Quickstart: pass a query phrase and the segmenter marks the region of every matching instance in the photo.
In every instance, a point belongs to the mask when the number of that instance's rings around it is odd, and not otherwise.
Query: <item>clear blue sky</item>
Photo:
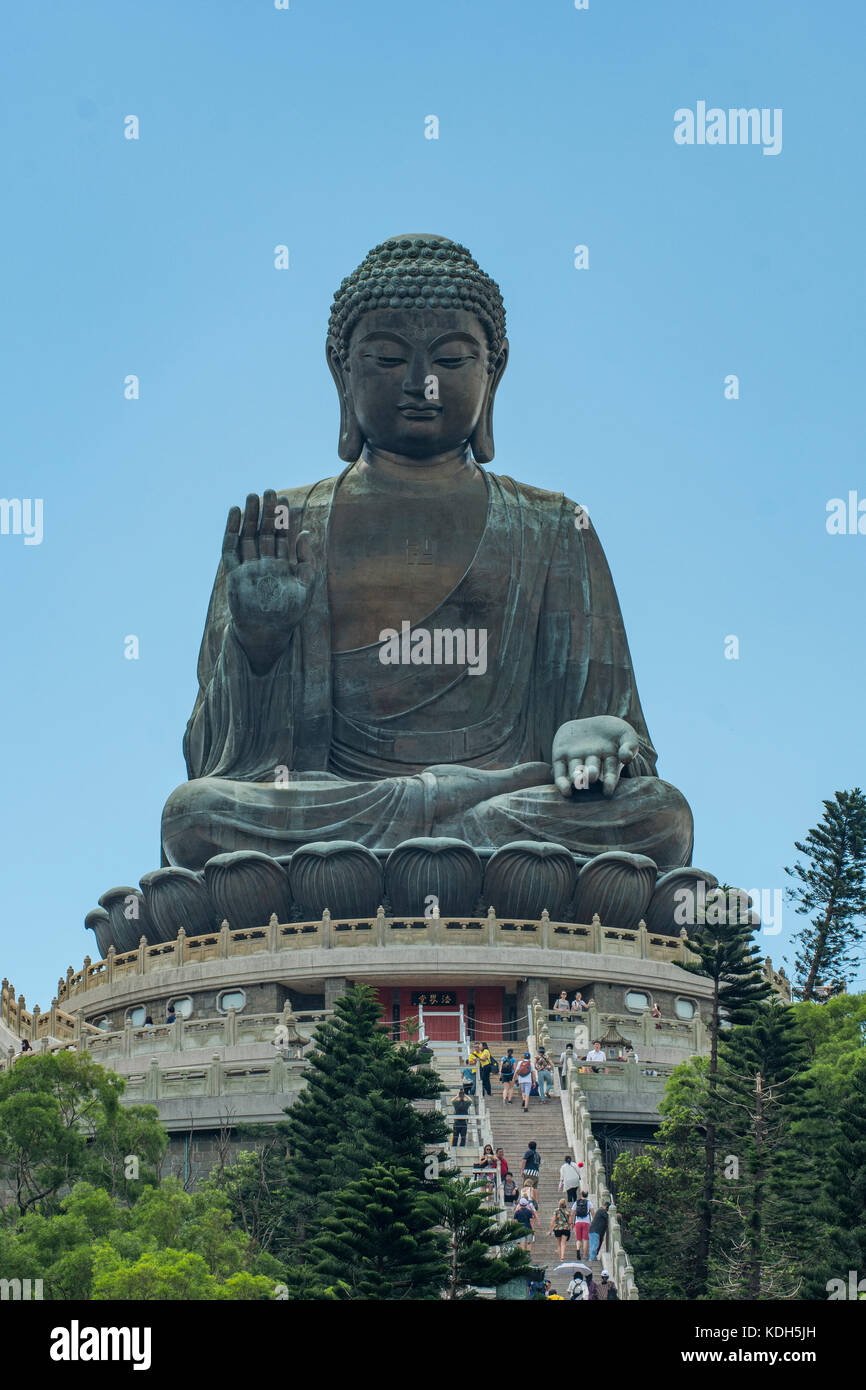
[[[404,230],[430,230],[464,241],[504,290],[513,355],[497,406],[495,470],[571,495],[589,508],[612,567],[661,774],[686,792],[697,822],[695,863],[744,888],[784,886],[784,865],[834,789],[864,784],[864,536],[827,535],[826,501],[866,487],[863,441],[863,5],[856,3],[593,0],[583,13],[568,0],[440,0],[440,4],[299,0],[278,12],[270,0],[149,0],[149,4],[20,2],[4,6],[0,126],[4,170],[2,496],[44,499],[43,544],[0,535],[3,594],[1,973],[44,1008],[65,966],[96,950],[82,920],[101,892],[158,866],[160,808],[184,773],[180,741],[194,699],[196,657],[227,508],[250,491],[302,483],[336,471],[337,409],[322,345],[332,292],[375,242]],[[674,144],[674,110],[701,102],[783,109],[783,151]],[[778,960],[797,921],[788,910],[784,930],[761,947]],[[272,268],[276,244],[290,246],[290,271]],[[575,244],[590,246],[590,270],[573,269]],[[126,374],[140,376],[140,400],[123,399]],[[726,374],[740,376],[740,400],[723,398]],[[123,139],[126,115],[140,117],[140,140]],[[440,118],[439,141],[424,139],[424,116]],[[140,638],[140,660],[124,659],[126,635]],[[727,635],[739,637],[740,660],[724,659]]]

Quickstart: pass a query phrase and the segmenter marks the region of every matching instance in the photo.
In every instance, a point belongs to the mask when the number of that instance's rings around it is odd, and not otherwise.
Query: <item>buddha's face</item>
[[[486,333],[477,317],[466,309],[377,309],[362,316],[352,332],[344,380],[361,432],[370,446],[418,461],[434,458],[467,444],[484,409],[491,386]]]

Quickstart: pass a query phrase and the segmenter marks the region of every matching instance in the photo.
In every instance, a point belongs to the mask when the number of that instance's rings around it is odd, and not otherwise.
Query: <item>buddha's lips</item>
[[[433,419],[441,410],[440,406],[401,406],[397,408],[407,419]]]

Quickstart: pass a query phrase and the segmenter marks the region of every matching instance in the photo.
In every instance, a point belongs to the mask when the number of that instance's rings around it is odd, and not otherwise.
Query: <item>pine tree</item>
[[[665,1113],[654,1144],[643,1152],[622,1152],[616,1160],[613,1175],[618,1214],[642,1299],[652,1300],[691,1300],[697,1296],[695,1274],[700,1232],[698,1209],[703,1174],[702,1109],[676,1102]],[[705,1100],[706,1086],[694,1088],[697,1096]]]
[[[349,1104],[362,1085],[366,1066],[375,1058],[380,1057],[390,1043],[379,1024],[381,1011],[372,988],[356,985],[337,1001],[334,1016],[318,1026],[315,1036],[316,1050],[309,1055],[304,1088],[288,1112],[283,1130],[290,1157],[287,1173],[291,1203],[296,1220],[298,1238],[301,1242],[320,1200],[334,1185],[333,1157],[347,1135]]]
[[[806,1043],[791,1009],[775,998],[760,1008],[751,1023],[733,1028],[721,1043],[716,1087],[710,1102],[717,1139],[729,1150],[736,1167],[726,1184],[725,1197],[730,1199],[725,1247],[716,1233],[713,1283],[715,1296],[751,1300],[795,1297],[802,1283],[804,1184],[797,1168],[796,1122],[803,1112],[809,1056]],[[799,1218],[792,1229],[792,1202]]]
[[[364,1301],[437,1300],[449,1274],[445,1237],[432,1229],[426,1201],[410,1171],[378,1164],[365,1171],[359,1179],[332,1193],[314,1239],[309,1244],[305,1262],[305,1276],[317,1287],[313,1297]]]
[[[858,1281],[866,1271],[866,1050],[862,1050],[847,1075],[841,1104],[833,1116],[833,1126],[825,1129],[822,1148],[825,1191],[819,1214],[823,1218],[825,1233],[821,1251],[806,1279],[805,1297],[826,1298],[830,1279],[841,1279],[847,1287],[850,1269],[856,1271]]]
[[[408,1170],[416,1187],[429,1177],[426,1150],[444,1140],[448,1128],[438,1111],[420,1109],[415,1102],[436,1100],[442,1088],[437,1074],[421,1064],[423,1052],[417,1043],[397,1044],[379,1024],[380,1010],[371,989],[357,985],[338,1001],[335,1019],[317,1030],[317,1051],[311,1056],[306,1087],[288,1114],[284,1129],[290,1153],[287,1176],[296,1254],[316,1233],[319,1213],[326,1208],[328,1196],[375,1165]]]
[[[694,1274],[695,1297],[706,1294],[713,1221],[717,1174],[717,1145],[712,1102],[718,1074],[719,1043],[723,1024],[733,1025],[750,1020],[759,1004],[769,996],[769,986],[764,979],[752,937],[751,915],[738,891],[723,885],[707,897],[705,909],[695,913],[695,925],[691,926],[686,945],[699,959],[679,967],[710,980],[712,985],[710,1021],[708,1027],[710,1048],[707,1078],[710,1104],[704,1132],[704,1174],[698,1206],[700,1227]]]
[[[495,1287],[527,1275],[531,1267],[527,1254],[514,1243],[525,1237],[525,1230],[518,1222],[508,1221],[500,1224],[495,1213],[487,1203],[485,1194],[474,1180],[449,1173],[442,1178],[435,1193],[426,1200],[423,1208],[431,1225],[444,1231],[447,1239],[448,1269],[444,1297],[451,1300],[477,1299],[476,1287]]]
[[[436,1100],[441,1093],[442,1083],[437,1073],[418,1061],[420,1049],[417,1044],[395,1044],[389,1039],[381,1055],[368,1060],[363,1073],[363,1085],[347,1100],[345,1133],[333,1152],[331,1178],[334,1185],[341,1185],[375,1163],[408,1169],[418,1181],[435,1176],[435,1166],[428,1163],[427,1150],[442,1144],[448,1133],[448,1126],[440,1112],[433,1109],[420,1109],[414,1102]],[[440,1146],[438,1160],[444,1160],[445,1155]]]
[[[798,861],[784,872],[800,881],[797,887],[788,889],[789,900],[795,903],[797,913],[810,917],[810,922],[795,937],[798,948],[795,965],[795,977],[801,999],[812,1000],[821,986],[831,994],[838,992],[853,972],[855,961],[853,950],[864,939],[864,929],[854,920],[866,916],[866,798],[858,787],[850,791],[836,791],[834,801],[825,800],[822,822],[809,831],[804,842],[795,842],[795,847],[807,862]]]

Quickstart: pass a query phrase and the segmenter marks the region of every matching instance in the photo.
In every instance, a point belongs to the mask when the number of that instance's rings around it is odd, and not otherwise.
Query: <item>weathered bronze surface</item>
[[[214,855],[246,849],[282,856],[311,841],[348,840],[388,850],[412,837],[456,837],[481,850],[519,841],[554,841],[587,858],[615,849],[645,855],[664,871],[690,864],[693,820],[683,795],[656,775],[656,758],[640,705],[620,610],[604,553],[589,519],[567,497],[493,474],[493,403],[509,355],[500,291],[462,248],[444,238],[412,234],[382,243],[340,287],[332,311],[326,354],[341,399],[340,456],[348,465],[338,477],[249,498],[244,511],[232,507],[200,652],[198,695],[184,742],[189,779],[170,796],[162,819],[166,862],[198,870]]]

